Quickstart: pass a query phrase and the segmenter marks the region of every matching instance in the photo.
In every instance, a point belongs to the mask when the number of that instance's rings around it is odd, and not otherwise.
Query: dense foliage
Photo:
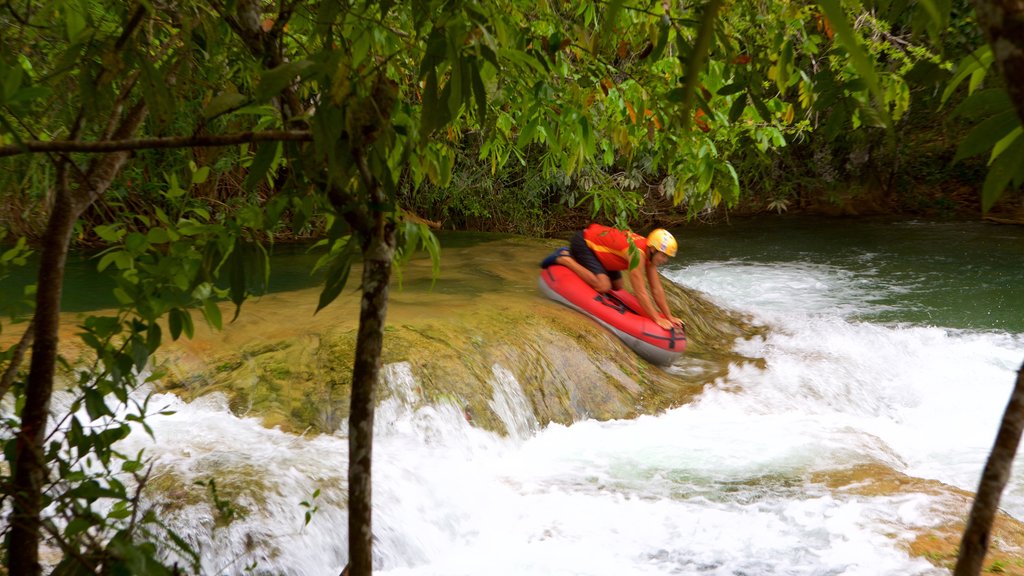
[[[374,400],[391,269],[421,246],[437,257],[438,245],[420,217],[465,222],[469,217],[528,222],[560,205],[585,205],[600,219],[626,225],[651,201],[674,203],[691,215],[738,200],[745,174],[766,174],[775,206],[785,206],[790,193],[772,152],[804,137],[826,142],[829,151],[893,146],[915,95],[945,82],[952,57],[973,48],[969,13],[959,7],[951,20],[937,2],[860,4],[710,1],[696,6],[668,2],[540,3],[521,1],[328,2],[235,0],[221,2],[127,3],[104,0],[3,2],[0,20],[0,181],[5,229],[35,236],[40,255],[35,307],[22,339],[3,350],[4,386],[13,402],[3,424],[8,565],[12,573],[38,573],[40,539],[61,549],[61,571],[157,573],[198,568],[196,552],[162,527],[158,516],[142,504],[148,471],[145,454],[121,454],[116,447],[135,421],[144,427],[148,400],[132,393],[148,377],[147,361],[165,337],[192,336],[194,313],[217,328],[224,322],[218,301],[230,300],[236,316],[248,295],[260,291],[269,268],[264,243],[284,237],[318,236],[326,280],[319,308],[339,297],[356,262],[362,262],[362,303],[350,414],[349,531],[353,574],[370,572],[370,474]],[[80,339],[90,355],[74,367],[58,359],[60,296],[67,249],[74,241],[100,243],[107,248],[97,266],[115,279],[119,311],[85,319]],[[966,139],[961,156],[990,151],[993,162],[984,202],[1024,180],[1019,118],[1005,116],[1006,90],[978,90],[993,59],[980,48],[955,69],[954,83],[969,76],[971,96],[960,105],[975,113],[996,113],[1006,131],[986,130]],[[50,409],[55,385],[66,386],[72,398],[65,410]],[[23,262],[25,242],[2,254],[1,266]],[[873,129],[863,142],[851,128]],[[30,346],[31,365],[20,365]]]

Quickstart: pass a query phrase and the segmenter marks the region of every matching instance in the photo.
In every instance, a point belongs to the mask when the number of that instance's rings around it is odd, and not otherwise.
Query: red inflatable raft
[[[605,295],[599,294],[568,268],[560,265],[552,265],[540,271],[539,288],[547,297],[588,315],[610,330],[639,355],[654,364],[669,365],[685,351],[686,339],[684,331],[678,328],[666,330],[642,314],[640,305],[634,296],[625,290],[617,290]]]

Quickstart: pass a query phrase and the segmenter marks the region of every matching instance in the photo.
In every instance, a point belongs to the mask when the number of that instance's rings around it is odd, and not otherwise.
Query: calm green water
[[[1024,227],[972,222],[874,221],[781,216],[713,225],[689,225],[673,230],[681,241],[681,253],[672,265],[683,266],[692,261],[739,261],[753,264],[794,263],[829,266],[857,276],[861,282],[878,284],[878,296],[866,320],[893,321],[967,329],[994,329],[1024,333]],[[69,260],[63,306],[68,311],[84,311],[112,306],[111,281],[94,271],[98,258],[91,254],[75,254]],[[286,291],[315,285],[320,279],[309,273],[318,256],[307,252],[305,246],[275,245],[270,291]],[[0,297],[6,302],[19,296],[25,284],[34,282],[34,269],[18,270],[0,281]],[[464,246],[496,238],[485,234],[447,233],[441,235],[442,247]]]
[[[1024,331],[1024,227],[973,222],[875,221],[788,217],[734,221],[730,224],[711,226],[689,226],[674,230],[683,245],[676,263],[684,267],[688,261],[740,261],[754,264],[797,263],[831,266],[856,276],[859,281],[878,288],[873,310],[864,320],[896,321],[965,329],[996,329],[1019,333]]]

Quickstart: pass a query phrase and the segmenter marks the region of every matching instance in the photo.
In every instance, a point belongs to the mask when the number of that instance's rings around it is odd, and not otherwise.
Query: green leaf
[[[982,209],[986,213],[999,199],[1024,162],[1024,138],[1017,137],[990,165],[982,190]]]
[[[612,32],[617,26],[617,22],[620,14],[623,8],[624,0],[610,0],[605,6],[603,12],[603,18],[601,24],[600,38],[615,38],[617,35]]]
[[[349,238],[342,246],[339,253],[335,255],[326,276],[324,288],[320,295],[316,313],[334,301],[343,290],[357,254],[356,242]]]
[[[746,108],[747,102],[747,95],[741,95],[735,99],[730,108],[728,115],[729,124],[735,124],[742,115]]]
[[[139,254],[145,251],[148,247],[147,236],[137,232],[131,232],[126,236],[124,243],[125,247],[132,253]]]
[[[129,518],[132,514],[132,510],[128,508],[115,506],[108,514],[107,517],[111,519],[122,519]]]
[[[283,90],[294,82],[300,73],[313,66],[313,62],[306,60],[284,63],[270,70],[264,71],[261,76],[253,98],[258,102],[264,102],[280,94]]]
[[[955,114],[972,120],[1003,112],[1013,108],[1013,104],[1004,88],[994,88],[975,92],[968,97],[954,109]]]
[[[1000,140],[993,146],[989,161],[990,164],[1001,155],[1004,151],[1010,147],[1013,143],[1021,134],[1024,129],[1019,125],[1006,136]]]
[[[477,108],[477,122],[482,125],[485,122],[487,113],[487,92],[481,76],[479,62],[474,58],[471,63],[471,77],[473,92],[476,100]]]
[[[759,97],[749,92],[750,99],[761,118],[765,122],[772,122],[772,115],[763,100]]]
[[[65,1],[63,4],[65,20],[65,27],[68,39],[73,43],[77,41],[87,25],[85,15],[82,10],[81,4],[73,1]]]
[[[975,126],[961,142],[952,163],[955,163],[963,159],[977,155],[992,149],[997,143],[1015,129],[1020,127],[1015,110],[1011,109],[986,120]]]
[[[192,185],[200,184],[204,183],[207,179],[210,173],[210,167],[206,166],[202,166],[195,170],[192,174]]]
[[[435,75],[435,85],[436,83],[436,69],[444,60],[447,52],[446,39],[443,27],[439,26],[434,26],[431,30],[427,38],[425,50],[423,58],[420,63],[419,78],[423,79],[432,73]]]
[[[250,193],[258,184],[264,180],[270,170],[272,164],[277,155],[278,149],[281,145],[279,142],[264,142],[259,145],[255,157],[249,168],[248,173],[243,183],[243,188]]]
[[[722,96],[727,96],[739,93],[743,91],[747,88],[746,84],[742,82],[734,82],[734,83],[726,85],[718,89],[717,95]]]
[[[161,228],[151,228],[147,233],[145,237],[147,242],[150,244],[164,244],[170,241],[170,237],[166,228],[159,227]]]
[[[94,232],[103,240],[109,243],[119,243],[126,233],[126,232],[119,224],[114,224],[110,225],[99,225],[94,228]]]
[[[850,79],[843,83],[843,87],[847,92],[853,93],[862,92],[868,89],[867,83],[861,78],[856,77]]]
[[[957,65],[956,73],[947,86],[942,95],[941,102],[945,103],[963,80],[972,75],[979,70],[987,70],[994,60],[994,57],[988,44],[983,42],[983,45],[967,56]]]
[[[84,391],[85,403],[87,413],[92,420],[96,420],[104,416],[111,415],[110,409],[106,406],[103,395],[97,390],[93,388],[89,388]]]
[[[868,84],[868,88],[879,103],[884,101],[878,78],[870,59],[858,41],[853,29],[842,8],[840,0],[818,0],[842,45],[846,49],[859,76]],[[885,111],[879,111],[880,116],[887,119],[888,115]],[[886,122],[887,127],[890,122]]]
[[[142,74],[140,84],[145,101],[149,108],[151,120],[157,132],[162,132],[169,125],[175,114],[176,108],[172,94],[167,85],[166,71],[158,69],[149,59],[143,58],[139,60]]]
[[[194,328],[189,311],[178,308],[172,308],[169,313],[168,324],[171,332],[172,340],[177,340],[183,332],[187,338],[192,338],[194,332]]]
[[[136,335],[131,340],[131,346],[130,344],[132,358],[136,371],[141,372],[145,367],[148,362],[149,355],[149,351],[144,340]]]
[[[658,36],[653,50],[649,57],[650,57],[651,61],[656,61],[660,59],[667,45],[669,34],[671,27],[671,21],[668,14],[663,14],[658,23]]]
[[[421,113],[421,134],[423,138],[427,138],[432,132],[448,123],[449,119],[447,116],[447,106],[441,106],[441,95],[438,94],[438,81],[436,71],[432,69],[426,75],[424,87],[422,91],[423,99],[423,105]]]
[[[21,66],[12,66],[10,67],[4,66],[0,62],[0,74],[2,74],[2,90],[0,90],[0,102],[9,101],[20,88],[24,75],[24,71]]]
[[[676,103],[680,103],[685,100],[686,90],[682,87],[678,87],[670,90],[664,96],[668,101]]]
[[[220,309],[217,303],[214,299],[208,299],[204,301],[204,314],[209,324],[218,330],[222,329],[222,317]]]
[[[146,346],[150,351],[154,351],[159,348],[162,338],[162,330],[159,324],[152,322],[147,326],[147,335]]]
[[[932,39],[938,43],[940,31],[945,30],[948,24],[951,7],[950,0],[919,0],[920,4],[928,15],[930,20],[930,25],[928,29]]]
[[[228,111],[236,109],[240,107],[248,101],[247,97],[236,92],[230,92],[226,91],[221,93],[214,97],[204,109],[202,113],[203,117],[209,119],[215,117]]]

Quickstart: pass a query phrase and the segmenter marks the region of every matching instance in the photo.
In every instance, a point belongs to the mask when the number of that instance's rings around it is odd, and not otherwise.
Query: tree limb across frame
[[[183,148],[209,146],[229,146],[252,142],[292,141],[303,142],[313,140],[312,132],[304,130],[272,130],[270,131],[250,132],[216,135],[161,137],[98,141],[42,141],[36,140],[24,141],[20,144],[0,146],[0,157],[6,157],[39,152],[82,153],[105,153],[134,150]]]

